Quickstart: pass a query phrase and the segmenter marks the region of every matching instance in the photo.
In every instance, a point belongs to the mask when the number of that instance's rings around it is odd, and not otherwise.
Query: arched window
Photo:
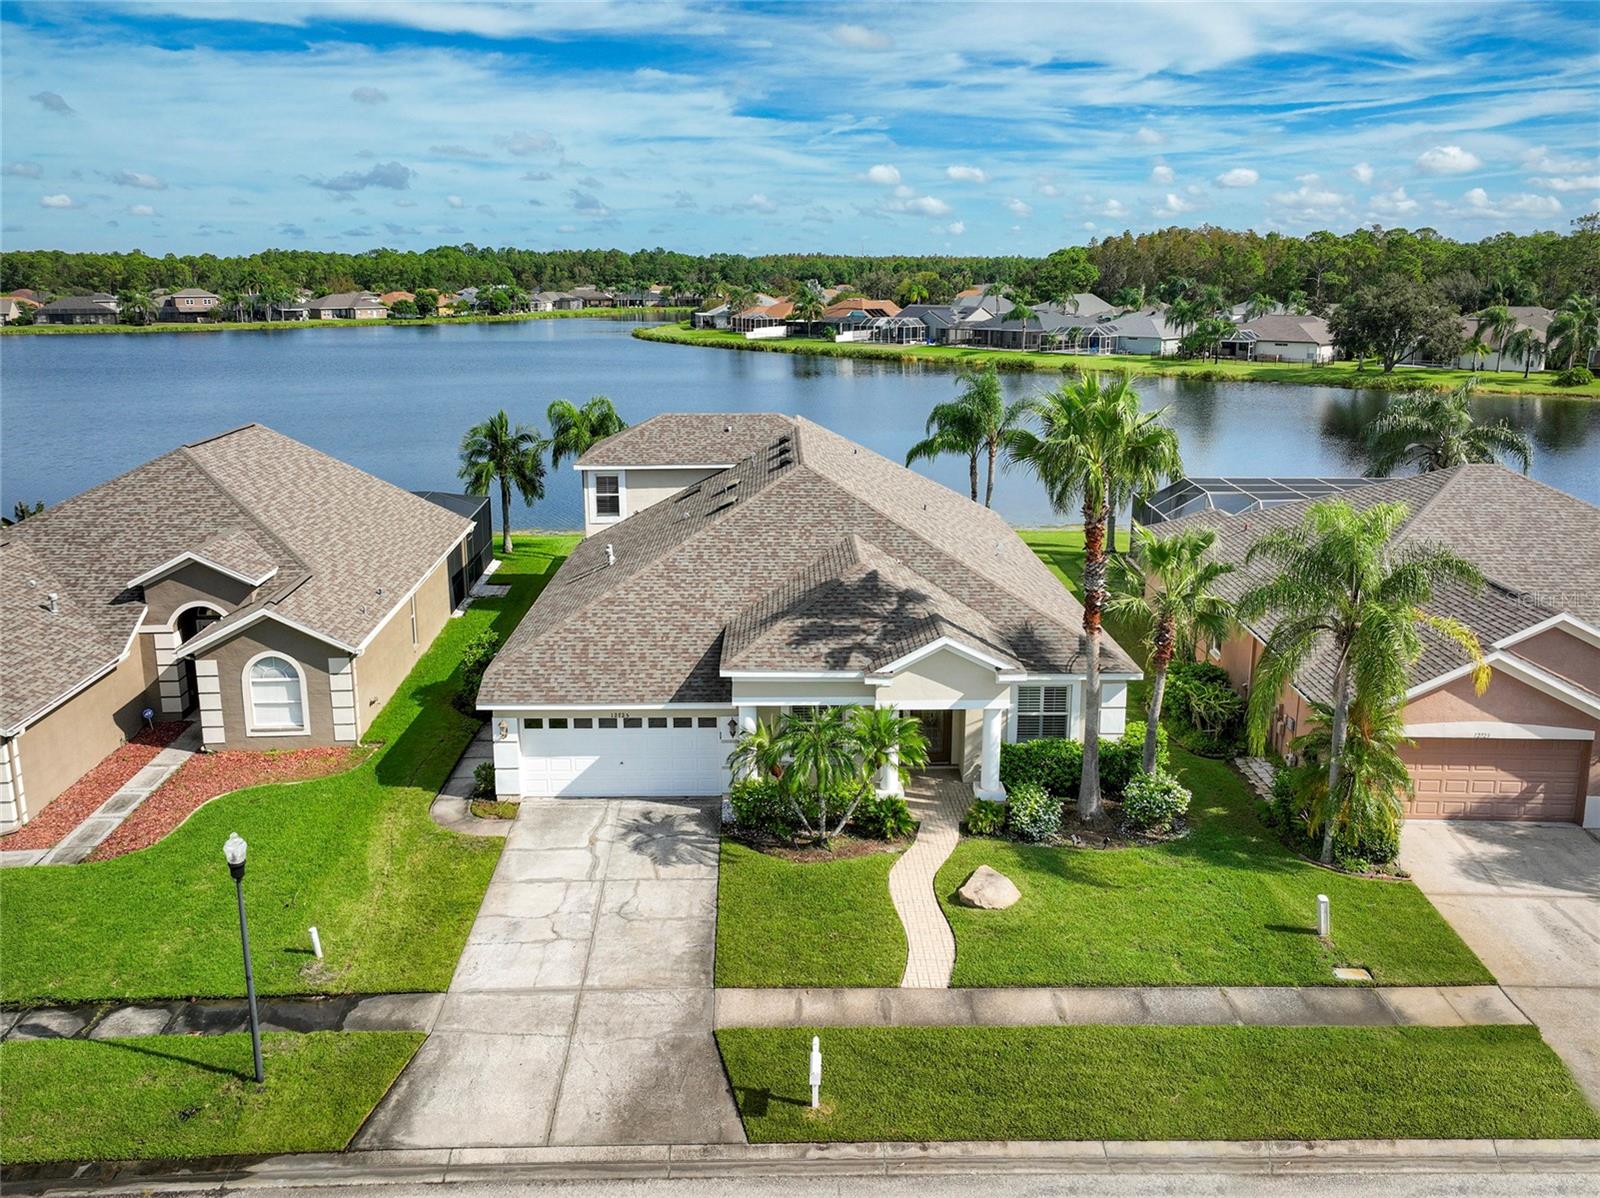
[[[244,679],[249,715],[249,731],[254,734],[284,734],[306,732],[306,692],[303,674],[295,662],[281,654],[260,654],[245,666]]]

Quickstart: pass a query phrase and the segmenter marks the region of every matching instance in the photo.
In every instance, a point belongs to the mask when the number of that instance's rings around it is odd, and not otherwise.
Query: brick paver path
[[[901,985],[905,988],[948,988],[955,957],[955,940],[934,892],[935,874],[952,852],[959,838],[959,824],[972,798],[971,788],[954,774],[926,773],[914,775],[905,795],[913,814],[921,821],[916,841],[901,857],[889,874],[889,887],[893,904],[906,932],[909,954]]]

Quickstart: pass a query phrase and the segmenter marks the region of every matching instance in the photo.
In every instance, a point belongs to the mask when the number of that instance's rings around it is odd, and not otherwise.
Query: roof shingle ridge
[[[259,514],[208,468],[193,448],[252,428],[258,428],[275,436],[283,436],[265,426],[252,423],[191,445],[186,444],[176,451],[231,501],[254,525],[253,533],[258,532],[299,571],[298,576],[286,570],[278,574],[279,585],[260,597],[251,607],[275,604],[297,588],[312,575],[309,565],[285,543]]]

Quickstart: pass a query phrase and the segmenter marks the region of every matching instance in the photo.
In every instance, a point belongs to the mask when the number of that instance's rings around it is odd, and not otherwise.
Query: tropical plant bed
[[[904,931],[888,894],[888,873],[900,856],[883,841],[871,842],[884,848],[858,856],[813,860],[789,860],[725,837],[721,844],[718,889],[715,980],[719,987],[788,987],[897,986],[908,958]]]
[[[1198,1140],[1406,1138],[1585,1138],[1600,1134],[1600,1121],[1561,1062],[1532,1026],[1349,1028],[1343,1027],[999,1027],[729,1029],[716,1035],[750,1142],[993,1140]],[[812,1034],[820,1035],[824,1061],[821,1111],[811,1111],[806,1068]]]
[[[890,840],[876,839],[845,834],[832,837],[826,846],[814,843],[794,843],[756,834],[744,834],[734,830],[724,829],[724,835],[735,842],[777,859],[793,863],[810,864],[853,859],[879,853],[899,853],[909,846],[915,836]]]
[[[0,1049],[6,1084],[0,1096],[0,1159],[7,1165],[64,1161],[178,1160],[218,1155],[334,1151],[343,1149],[424,1040],[423,1034],[407,1032],[268,1034],[262,1037],[266,1084],[257,1086],[251,1076],[251,1040],[245,1035],[6,1042]]]
[[[1335,966],[1365,966],[1379,985],[1442,985],[1491,983],[1494,978],[1414,885],[1343,876],[1312,866],[1284,847],[1256,817],[1254,795],[1229,765],[1172,750],[1174,771],[1193,792],[1186,837],[1165,844],[1136,846],[1113,852],[1085,852],[987,839],[963,840],[936,876],[936,890],[956,938],[955,986],[1098,985],[1327,985]],[[953,901],[954,892],[977,867],[986,864],[1008,876],[1022,892],[1021,901],[1004,911],[964,909]],[[1316,898],[1325,892],[1332,899],[1332,943],[1316,935]]]
[[[188,724],[182,721],[163,721],[143,729],[126,743],[115,750],[59,795],[21,829],[0,838],[0,850],[37,850],[53,847],[75,829],[181,735]]]
[[[371,750],[365,747],[336,746],[262,752],[231,750],[197,754],[185,761],[179,769],[124,820],[86,859],[99,862],[149,847],[173,832],[204,804],[226,794],[258,785],[306,781],[345,771],[366,757]]]

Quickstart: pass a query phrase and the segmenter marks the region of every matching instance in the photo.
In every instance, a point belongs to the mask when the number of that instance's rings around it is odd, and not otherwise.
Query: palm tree
[[[868,793],[875,789],[875,779],[880,772],[891,766],[902,772],[923,767],[928,761],[928,744],[919,719],[902,714],[893,708],[860,706],[851,709],[846,722],[857,760],[859,775],[856,796],[841,816],[832,836],[841,832]]]
[[[1162,539],[1146,528],[1134,529],[1131,559],[1119,559],[1113,569],[1114,592],[1106,604],[1107,614],[1137,620],[1149,627],[1147,641],[1152,678],[1142,767],[1147,773],[1155,771],[1159,727],[1168,669],[1175,655],[1191,656],[1197,644],[1220,644],[1232,626],[1231,604],[1214,590],[1216,582],[1235,568],[1231,563],[1204,560],[1216,537],[1215,530],[1195,527]]]
[[[907,305],[927,303],[930,294],[926,283],[914,276],[905,280],[900,289]]]
[[[813,283],[806,283],[796,294],[792,301],[793,307],[791,315],[793,319],[803,322],[807,336],[811,335],[815,323],[821,319],[827,307],[817,286]]]
[[[1199,301],[1180,296],[1169,304],[1166,314],[1166,323],[1179,333],[1180,339],[1198,326],[1206,315]]]
[[[1118,290],[1112,298],[1113,305],[1125,311],[1133,311],[1142,309],[1145,305],[1147,290],[1143,284],[1136,286],[1126,286]]]
[[[1247,731],[1251,752],[1263,753],[1270,721],[1284,691],[1314,659],[1333,674],[1327,794],[1340,795],[1348,717],[1353,696],[1373,705],[1405,691],[1406,672],[1422,651],[1421,628],[1426,627],[1458,645],[1471,660],[1479,693],[1487,686],[1489,672],[1475,634],[1460,622],[1423,611],[1440,584],[1481,587],[1482,577],[1473,565],[1438,545],[1396,546],[1393,541],[1408,517],[1405,504],[1383,502],[1358,512],[1342,499],[1312,503],[1297,524],[1267,532],[1248,550],[1246,566],[1262,561],[1277,568],[1277,573],[1246,593],[1237,605],[1241,620],[1275,619],[1255,670],[1247,703]],[[1324,824],[1321,861],[1331,863],[1335,824]]]
[[[510,498],[513,485],[527,504],[544,498],[544,454],[548,443],[536,430],[521,424],[512,426],[503,408],[487,420],[470,428],[463,438],[460,449],[461,466],[458,474],[473,495],[487,495],[493,482],[498,478],[502,513],[502,552],[512,553]]]
[[[1005,296],[1013,305],[1004,318],[1007,321],[1015,320],[1020,322],[1021,326],[1019,333],[1019,350],[1027,351],[1026,341],[1029,323],[1037,318],[1033,308],[1019,293],[1008,291]]]
[[[609,397],[598,395],[591,398],[581,408],[564,399],[552,402],[547,409],[547,418],[551,428],[550,457],[552,469],[558,469],[564,458],[578,459],[593,445],[626,429],[629,425],[618,415]]]
[[[1285,306],[1289,313],[1297,315],[1306,314],[1309,310],[1307,294],[1301,290],[1291,290],[1286,298]]]
[[[1483,358],[1493,350],[1493,346],[1484,340],[1481,334],[1476,334],[1461,347],[1461,352],[1471,354],[1473,362],[1472,370],[1476,371],[1480,369]]]
[[[778,743],[776,724],[758,721],[753,729],[740,735],[727,759],[727,766],[735,778],[778,776],[782,773],[782,750]]]
[[[1573,294],[1559,306],[1546,335],[1552,354],[1557,357],[1565,356],[1567,369],[1579,364],[1586,364],[1600,341],[1600,297]]]
[[[1404,801],[1414,793],[1414,784],[1399,749],[1412,743],[1405,735],[1403,694],[1375,700],[1359,698],[1351,703],[1346,728],[1341,789],[1336,793],[1328,791],[1325,765],[1331,756],[1332,707],[1322,703],[1311,704],[1318,721],[1309,732],[1297,738],[1290,747],[1308,764],[1299,768],[1303,781],[1299,794],[1307,800],[1309,833],[1349,831],[1381,832],[1392,838],[1404,817]]]
[[[1496,368],[1498,372],[1505,340],[1517,329],[1518,319],[1505,305],[1494,305],[1479,312],[1472,343],[1466,348],[1477,358],[1479,345],[1485,354],[1491,346],[1498,346],[1502,349],[1497,354]],[[1486,333],[1490,344],[1484,344]]]
[[[1527,326],[1521,326],[1507,339],[1502,351],[1514,361],[1522,363],[1524,368],[1524,380],[1530,375],[1532,361],[1543,356],[1547,348],[1546,343],[1537,330]]]
[[[1107,560],[1105,535],[1111,500],[1121,487],[1138,491],[1183,472],[1176,434],[1163,421],[1164,411],[1141,413],[1138,395],[1125,372],[1103,381],[1099,375],[1088,375],[1028,403],[1027,414],[1039,427],[1016,429],[1005,438],[1010,457],[1030,470],[1043,484],[1055,511],[1065,513],[1076,499],[1081,501],[1084,531],[1083,628],[1087,643],[1087,690],[1082,777],[1077,810],[1086,820],[1099,812],[1101,800],[1098,765],[1101,694],[1100,649],[1103,635],[1102,614],[1106,599]]]
[[[118,293],[118,314],[125,323],[141,325],[147,323],[155,301],[148,291],[140,288],[131,288]]]
[[[1421,473],[1467,464],[1495,462],[1505,458],[1516,462],[1525,474],[1531,465],[1532,446],[1527,436],[1504,420],[1489,424],[1476,423],[1469,405],[1476,380],[1469,380],[1450,392],[1412,391],[1392,399],[1378,417],[1367,426],[1367,441],[1370,458],[1368,477],[1384,477],[1403,466],[1414,466]]]
[[[1276,301],[1268,294],[1259,291],[1252,294],[1245,303],[1244,314],[1245,321],[1252,320],[1272,312],[1276,305]]]
[[[987,455],[987,474],[983,500],[985,508],[991,506],[998,458],[1010,433],[1019,427],[1027,409],[1026,401],[1018,400],[1007,406],[1003,397],[996,369],[991,363],[977,368],[964,364],[958,368],[957,383],[964,388],[954,401],[937,405],[930,411],[925,428],[928,435],[907,452],[906,465],[944,455],[968,457],[970,497],[976,502],[978,497],[980,455]]]

